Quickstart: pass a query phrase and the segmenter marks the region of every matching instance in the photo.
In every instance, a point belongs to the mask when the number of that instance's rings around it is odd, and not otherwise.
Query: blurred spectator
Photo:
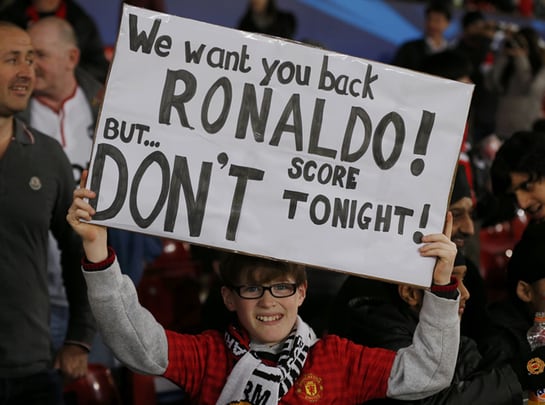
[[[490,178],[490,170],[497,151],[503,142],[494,134],[490,134],[473,147],[472,152],[472,164],[475,194],[477,198],[476,212],[476,216],[483,227],[494,225],[501,219],[496,217],[494,206],[496,202],[492,192],[492,188]]]
[[[81,53],[80,66],[90,73],[103,84],[105,81],[109,65],[104,55],[104,47],[95,23],[89,15],[73,0],[17,0],[0,12],[0,20],[5,20],[10,21],[25,29],[43,17],[52,16],[67,20],[74,28]]]
[[[533,122],[542,117],[542,103],[545,92],[545,81],[544,52],[540,45],[540,38],[538,32],[530,27],[525,27],[515,32],[507,32],[505,39],[492,67],[486,78],[487,84],[491,90],[498,92],[499,96],[496,117],[496,134],[502,139],[508,139],[515,131],[530,130]]]
[[[484,138],[494,132],[495,124],[495,113],[497,102],[497,96],[494,92],[489,90],[484,84],[484,71],[488,69],[493,57],[493,51],[491,47],[496,30],[495,24],[491,21],[487,21],[483,13],[478,11],[469,11],[464,14],[462,18],[462,34],[454,46],[455,49],[465,54],[471,62],[472,68],[470,78],[475,85],[470,112],[470,141],[472,145],[476,145]]]
[[[293,39],[296,30],[297,22],[296,17],[291,13],[277,9],[275,0],[249,0],[247,9],[239,23],[237,28],[246,31],[266,34],[289,39]]]
[[[517,7],[517,2],[520,0],[465,0],[465,4],[466,8],[471,9],[475,9],[475,8],[483,10],[494,11],[496,10],[506,12],[514,12]]]
[[[2,10],[13,3],[15,1],[13,0],[0,0],[0,11]]]
[[[452,15],[449,5],[442,1],[433,1],[425,8],[425,20],[424,37],[404,43],[397,51],[393,59],[392,64],[397,66],[420,71],[424,60],[428,55],[445,50],[448,46],[448,42],[444,36],[444,34],[450,23]]]
[[[433,75],[465,83],[471,83],[472,66],[469,57],[465,54],[456,50],[450,49],[446,49],[446,50],[425,56],[421,64],[421,71]]]
[[[511,210],[513,213],[516,206],[525,211],[530,221],[527,230],[532,226],[545,226],[545,133],[541,132],[520,131],[504,142],[497,152],[491,168],[491,177],[494,194],[499,198],[507,200],[507,204],[511,205]]]
[[[422,61],[420,70],[425,73],[465,83],[471,83],[472,66],[469,58],[463,53],[452,49],[448,49],[441,52],[434,53],[425,57]],[[461,147],[459,159],[459,165],[463,166],[465,170],[468,184],[470,189],[473,190],[473,176],[468,154],[472,146],[468,143],[468,132],[466,126]]]
[[[489,358],[510,362],[524,388],[527,388],[527,379],[528,373],[524,360],[531,357],[531,349],[526,336],[528,329],[532,326],[535,313],[545,311],[545,302],[543,298],[545,291],[545,226],[533,228],[533,232],[525,232],[520,240],[516,245],[508,265],[507,280],[508,298],[493,304],[490,309],[492,323],[485,338],[480,345],[481,352]]]
[[[477,202],[477,214],[482,213],[481,208],[489,203],[491,192],[489,184],[489,169],[494,155],[490,156],[490,146],[494,145],[492,141],[497,139],[494,134],[498,94],[494,91],[489,89],[485,84],[484,75],[492,66],[494,55],[493,45],[497,34],[502,35],[497,31],[496,22],[486,20],[484,14],[477,10],[466,12],[462,18],[462,34],[454,46],[456,50],[466,55],[471,62],[472,68],[470,77],[475,86],[471,104],[468,125],[468,133],[463,143],[470,146],[467,150],[468,158],[466,163],[471,164],[472,178],[472,186]],[[484,218],[480,214],[479,219]],[[486,211],[482,214],[487,215]]]
[[[165,13],[167,12],[164,0],[126,0],[121,2],[120,1],[120,6],[119,21],[121,20],[123,5],[125,4],[138,7]]]

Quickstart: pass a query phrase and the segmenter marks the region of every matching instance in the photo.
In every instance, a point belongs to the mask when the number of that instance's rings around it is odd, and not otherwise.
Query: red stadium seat
[[[64,390],[65,400],[67,404],[87,405],[121,405],[120,395],[109,369],[101,364],[88,364],[88,372],[86,376],[78,379],[65,386]]]
[[[480,229],[480,265],[481,273],[485,283],[489,302],[496,301],[506,296],[506,277],[507,265],[513,249],[520,238],[527,224],[527,219],[524,213],[522,213],[513,219],[484,228]]]
[[[195,261],[191,257],[187,243],[171,240],[164,240],[163,253],[147,266],[138,287],[138,292],[140,303],[151,312],[160,324],[166,328],[180,332],[191,333],[199,331],[201,320],[201,303],[200,299],[201,287],[201,264]]]

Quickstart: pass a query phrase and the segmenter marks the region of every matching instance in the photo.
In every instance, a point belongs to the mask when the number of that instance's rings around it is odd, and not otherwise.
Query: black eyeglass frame
[[[236,292],[240,298],[249,300],[258,299],[262,298],[266,290],[275,298],[287,298],[293,296],[297,291],[298,283],[276,283],[269,286],[255,285],[247,285],[233,286],[229,286],[229,288]],[[260,295],[255,297],[246,297],[241,294],[241,289],[246,287],[252,287],[261,289]],[[273,288],[280,285],[292,287],[293,291],[288,295],[277,296],[273,291]]]

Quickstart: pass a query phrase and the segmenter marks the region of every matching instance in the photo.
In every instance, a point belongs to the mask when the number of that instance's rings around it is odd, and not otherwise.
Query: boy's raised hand
[[[88,170],[83,171],[80,183],[80,188],[76,189],[73,194],[74,195],[73,202],[68,211],[67,220],[72,227],[80,236],[83,242],[83,246],[87,259],[92,262],[99,262],[108,258],[107,241],[107,231],[106,227],[88,223],[82,221],[90,221],[95,213],[95,211],[85,199],[92,199],[96,197],[96,193],[90,190],[84,188],[88,173]]]
[[[451,211],[447,213],[447,215],[443,234],[433,234],[427,235],[422,238],[423,245],[419,249],[421,255],[427,257],[437,257],[437,261],[434,268],[433,279],[433,283],[436,285],[446,285],[450,283],[452,273],[457,250],[455,243],[451,241],[452,226],[453,220]]]

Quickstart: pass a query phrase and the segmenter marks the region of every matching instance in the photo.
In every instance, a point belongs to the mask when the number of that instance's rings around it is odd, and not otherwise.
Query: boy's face
[[[515,195],[518,205],[532,220],[540,222],[545,220],[545,179],[539,179],[532,182],[529,181],[530,177],[528,174],[515,172],[510,174],[511,180],[511,187],[510,191]]]
[[[262,344],[275,344],[284,340],[289,334],[295,325],[299,307],[303,302],[306,295],[307,284],[305,283],[296,288],[295,294],[291,296],[282,298],[274,298],[269,290],[265,290],[262,297],[254,299],[249,299],[241,298],[233,289],[226,287],[222,287],[222,294],[225,305],[231,311],[235,311],[240,323],[247,331],[253,341]],[[294,283],[293,279],[289,277],[287,278],[275,279],[262,285],[267,286],[279,283]],[[253,270],[257,272],[267,271],[267,268],[260,267]]]

